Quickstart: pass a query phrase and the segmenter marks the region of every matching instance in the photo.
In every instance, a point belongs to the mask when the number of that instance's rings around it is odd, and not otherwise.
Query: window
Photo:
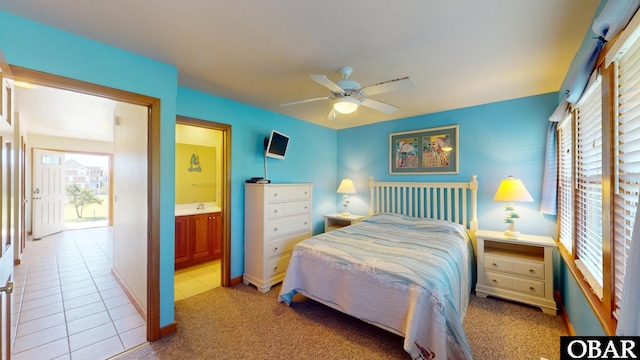
[[[573,153],[572,148],[572,117],[569,113],[559,124],[557,130],[558,135],[557,137],[559,146],[558,159],[558,184],[559,188],[558,195],[558,215],[561,226],[559,230],[559,240],[570,253],[573,247],[573,236],[572,232],[573,226],[573,204],[572,187],[573,189],[572,162]]]
[[[558,124],[558,205],[559,239],[562,256],[581,287],[608,335],[615,335],[616,321],[615,317],[621,302],[625,274],[640,191],[640,40],[637,36],[633,43],[625,48],[611,64],[605,67],[601,65],[594,75],[602,72],[602,76],[595,77],[569,115]]]
[[[636,41],[617,62],[617,116],[615,136],[616,155],[615,164],[616,168],[614,172],[615,178],[614,210],[613,221],[614,233],[613,237],[615,281],[615,309],[619,308],[620,304],[627,260],[630,248],[633,226],[635,218],[640,187],[640,41]]]
[[[602,169],[602,89],[601,82],[598,78],[589,88],[578,105],[576,120],[575,185],[575,213],[574,217],[575,223],[576,264],[587,280],[598,297],[602,300]]]

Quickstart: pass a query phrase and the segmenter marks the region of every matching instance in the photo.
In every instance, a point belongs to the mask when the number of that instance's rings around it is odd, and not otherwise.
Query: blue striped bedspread
[[[312,237],[297,244],[294,248],[278,300],[291,306],[293,296],[298,293],[348,314],[405,337],[404,348],[412,359],[471,359],[470,349],[462,324],[469,300],[473,280],[474,262],[473,248],[470,237],[462,225],[444,221],[410,217],[396,214],[381,213],[372,216],[356,224]]]

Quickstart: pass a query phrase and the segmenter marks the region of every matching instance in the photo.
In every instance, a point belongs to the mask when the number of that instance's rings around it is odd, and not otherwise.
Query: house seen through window
[[[109,156],[103,155],[72,153],[65,153],[65,187],[66,191],[65,206],[65,229],[105,226],[109,224]]]

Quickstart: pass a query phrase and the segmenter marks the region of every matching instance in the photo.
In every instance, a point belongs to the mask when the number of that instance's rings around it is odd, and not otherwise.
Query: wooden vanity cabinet
[[[175,269],[179,269],[220,258],[222,253],[221,245],[222,235],[222,223],[221,212],[210,213],[182,216],[175,217]]]

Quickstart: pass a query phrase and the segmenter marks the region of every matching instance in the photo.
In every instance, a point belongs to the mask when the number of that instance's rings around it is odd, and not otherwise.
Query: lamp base
[[[352,215],[347,211],[346,210],[340,215],[343,217],[348,217]]]
[[[517,238],[521,236],[521,234],[520,232],[515,230],[507,229],[504,233],[505,236],[511,238]]]

